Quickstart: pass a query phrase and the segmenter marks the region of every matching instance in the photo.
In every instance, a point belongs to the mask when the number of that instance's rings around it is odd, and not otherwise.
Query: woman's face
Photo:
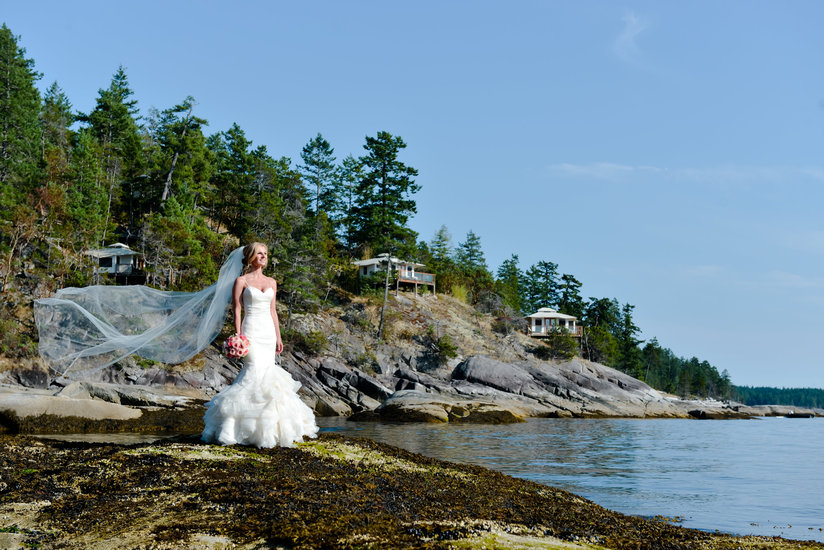
[[[252,261],[252,267],[265,267],[267,263],[268,259],[268,250],[264,247],[258,247],[255,253],[255,255]]]

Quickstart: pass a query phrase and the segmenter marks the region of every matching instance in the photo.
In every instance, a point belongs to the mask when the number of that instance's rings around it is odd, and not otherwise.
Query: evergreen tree
[[[332,219],[339,210],[339,172],[335,163],[334,150],[326,139],[319,132],[316,137],[309,141],[302,149],[301,156],[303,163],[298,169],[302,175],[314,208],[314,214],[318,219],[322,213]]]
[[[407,146],[400,136],[392,136],[389,132],[380,131],[375,138],[366,136],[365,153],[360,159],[364,172],[357,188],[357,203],[354,210],[355,239],[361,248],[368,247],[377,252],[403,253],[411,250],[410,239],[413,248],[416,241],[414,232],[406,226],[409,217],[417,212],[415,201],[410,197],[419,190],[420,186],[415,183],[413,178],[418,175],[418,171],[398,160],[399,152]]]
[[[39,93],[35,87],[35,82],[41,77],[34,69],[34,60],[25,58],[25,49],[18,46],[19,37],[15,37],[4,23],[0,28],[0,208],[3,212],[2,216],[7,218],[13,205],[21,203],[25,193],[31,191],[38,175],[41,152],[41,134],[39,118],[41,106]]]
[[[584,310],[583,321],[584,326],[582,344],[585,353],[588,359],[611,366],[615,364],[619,355],[617,340],[615,336],[619,331],[621,316],[620,306],[617,300],[605,298],[597,299],[591,298]]]
[[[339,173],[339,196],[338,211],[336,217],[338,221],[338,234],[341,239],[348,258],[352,258],[356,244],[355,228],[356,218],[354,214],[357,201],[357,186],[363,176],[363,166],[360,161],[349,154],[342,162]]]
[[[512,254],[510,258],[504,261],[498,269],[497,273],[496,290],[501,297],[504,304],[510,308],[517,314],[522,314],[523,306],[521,297],[522,293],[524,275],[522,271],[518,266],[519,259],[517,254]]]
[[[528,269],[525,275],[524,293],[525,295],[525,308],[531,310],[530,313],[544,307],[559,308],[559,293],[560,284],[558,280],[557,263],[546,261],[540,261]]]
[[[142,143],[136,118],[138,111],[136,106],[137,101],[131,98],[134,93],[129,86],[124,67],[120,65],[112,78],[108,89],[99,89],[95,107],[91,113],[78,115],[79,120],[88,124],[93,135],[101,146],[103,153],[105,179],[107,188],[107,218],[110,218],[113,209],[121,211],[116,203],[122,194],[128,197],[135,193],[144,170],[142,152]]]
[[[80,132],[77,143],[72,152],[71,170],[72,184],[68,191],[68,207],[72,222],[71,226],[76,232],[75,239],[81,243],[84,248],[93,248],[101,246],[108,229],[107,211],[108,203],[107,189],[104,181],[103,154],[100,146],[89,130],[85,129]]]
[[[640,350],[638,345],[644,341],[635,338],[641,329],[633,323],[632,313],[635,307],[627,303],[622,306],[620,318],[618,333],[615,335],[617,339],[619,355],[617,367],[620,370],[636,378],[642,379],[643,375],[643,367]],[[698,384],[702,387],[706,384]]]
[[[560,296],[558,304],[558,310],[566,314],[576,316],[579,320],[583,318],[584,307],[584,301],[580,294],[581,282],[576,279],[573,275],[567,274],[561,275],[561,282],[559,286]]]
[[[216,206],[216,216],[218,223],[218,229],[222,225],[242,241],[248,240],[249,234],[254,222],[251,206],[256,190],[256,160],[251,150],[252,142],[246,138],[244,131],[235,123],[229,130],[209,139],[208,144],[215,157],[215,169],[212,175],[211,186],[215,194],[213,198]]]
[[[162,153],[161,172],[163,181],[160,202],[164,202],[175,193],[183,193],[183,202],[195,201],[195,194],[202,194],[211,174],[211,164],[202,131],[202,127],[208,124],[207,120],[192,115],[196,101],[189,95],[182,103],[164,111],[159,119],[156,134],[156,140]]]
[[[44,96],[41,114],[42,142],[42,153],[47,165],[47,179],[51,181],[63,180],[62,176],[68,163],[71,150],[71,143],[74,133],[70,128],[75,119],[70,101],[55,81],[48,89]],[[61,176],[51,176],[55,173]]]
[[[460,243],[456,254],[457,260],[457,265],[462,281],[463,292],[468,292],[467,300],[472,303],[477,303],[482,294],[490,292],[494,286],[494,280],[487,267],[486,261],[482,250],[480,238],[471,230],[467,234],[465,242]]]
[[[486,262],[481,246],[480,238],[471,229],[467,234],[465,242],[460,243],[457,253],[458,265],[465,273],[470,274],[488,270]]]

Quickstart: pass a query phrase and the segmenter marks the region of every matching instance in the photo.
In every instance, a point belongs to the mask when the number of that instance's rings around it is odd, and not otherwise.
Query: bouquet
[[[223,353],[230,358],[240,358],[246,356],[249,350],[249,339],[244,335],[239,335],[237,334],[226,339],[223,344]]]

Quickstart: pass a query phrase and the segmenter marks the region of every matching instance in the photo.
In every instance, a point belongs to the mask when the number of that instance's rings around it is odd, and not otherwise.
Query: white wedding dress
[[[318,429],[312,410],[300,400],[297,394],[301,384],[294,380],[289,373],[276,364],[276,333],[270,310],[271,303],[274,298],[274,289],[268,288],[265,292],[247,285],[242,294],[245,313],[242,328],[243,332],[250,340],[249,352],[244,359],[244,365],[232,385],[224,389],[206,404],[207,410],[204,416],[205,427],[201,438],[207,442],[215,442],[225,445],[240,444],[260,447],[291,446],[305,436],[316,437]]]

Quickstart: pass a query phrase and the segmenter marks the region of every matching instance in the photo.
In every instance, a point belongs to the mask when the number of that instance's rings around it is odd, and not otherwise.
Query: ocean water
[[[476,464],[515,476],[571,491],[612,510],[636,516],[677,518],[684,527],[740,534],[754,534],[824,542],[824,419],[769,418],[745,420],[532,419],[523,424],[503,425],[393,424],[349,422],[340,418],[320,418],[322,430],[370,438],[439,459]]]

